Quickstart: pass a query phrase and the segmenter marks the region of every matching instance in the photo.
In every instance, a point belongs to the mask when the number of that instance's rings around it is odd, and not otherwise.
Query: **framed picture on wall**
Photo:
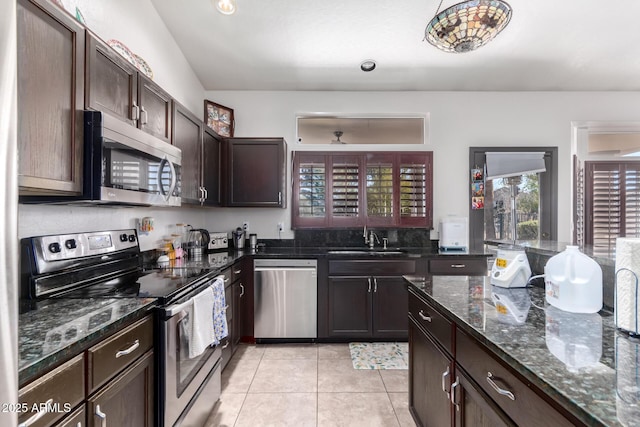
[[[234,137],[234,111],[230,108],[205,99],[204,104],[204,122],[219,135],[225,137]]]

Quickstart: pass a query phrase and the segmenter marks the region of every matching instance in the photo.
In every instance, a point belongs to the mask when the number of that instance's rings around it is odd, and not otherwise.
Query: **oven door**
[[[189,358],[188,343],[188,327],[191,303],[182,303],[168,307],[164,310],[165,314],[163,323],[164,359],[164,366],[159,368],[164,370],[164,393],[164,426],[172,426],[179,419],[185,410],[193,404],[192,400],[197,398],[201,388],[205,386],[207,382],[211,380],[211,373],[219,360],[221,355],[220,346],[209,347],[200,355],[194,358]]]

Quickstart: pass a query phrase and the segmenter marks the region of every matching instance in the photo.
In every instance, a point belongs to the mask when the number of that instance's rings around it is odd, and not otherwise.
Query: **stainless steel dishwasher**
[[[317,261],[305,259],[255,259],[254,264],[254,335],[256,339],[317,339]]]

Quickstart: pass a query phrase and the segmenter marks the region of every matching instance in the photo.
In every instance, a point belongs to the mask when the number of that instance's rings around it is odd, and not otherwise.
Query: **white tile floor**
[[[407,426],[416,427],[408,409],[408,372],[404,370],[357,370],[352,367],[348,344],[272,344],[254,345],[242,344],[222,374],[222,395],[205,427],[324,426],[367,427]]]

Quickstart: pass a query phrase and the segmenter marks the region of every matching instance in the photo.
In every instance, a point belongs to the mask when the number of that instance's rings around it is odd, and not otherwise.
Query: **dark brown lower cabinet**
[[[418,295],[419,291],[411,287],[409,293],[409,408],[417,424],[421,426],[489,427],[502,426],[536,427],[557,426],[580,426],[584,424],[560,408],[552,399],[523,378],[485,346],[458,326],[455,320]]]
[[[327,300],[326,313],[327,317],[326,324],[328,338],[353,339],[373,339],[406,340],[408,336],[408,324],[406,315],[408,310],[407,285],[401,275],[415,273],[416,269],[415,261],[402,259],[392,260],[368,260],[329,260],[329,270],[326,282],[326,296],[323,297],[322,280],[319,280],[320,291],[319,295]],[[325,320],[320,318],[324,313],[319,312],[319,325],[325,325]]]
[[[455,380],[452,386],[455,426],[460,427],[500,427],[517,426],[503,412],[496,403],[486,396],[462,370],[456,367]]]
[[[328,282],[329,308],[329,332],[330,336],[341,336],[355,338],[353,339],[371,337],[373,331],[372,326],[372,312],[371,301],[372,297],[369,284],[366,277],[329,277]]]
[[[153,351],[149,351],[124,371],[113,379],[87,400],[88,420],[88,426],[98,426],[111,425],[125,427],[149,427],[154,424],[153,409],[153,401],[154,395],[153,386],[154,382],[153,373]]]
[[[83,403],[83,405],[77,409],[72,413],[66,416],[62,421],[55,425],[55,427],[81,427],[86,426],[86,409]]]
[[[439,427],[452,425],[452,411],[448,392],[453,365],[451,358],[443,352],[413,320],[409,320],[409,370],[411,374],[409,378],[409,407],[418,425]]]

